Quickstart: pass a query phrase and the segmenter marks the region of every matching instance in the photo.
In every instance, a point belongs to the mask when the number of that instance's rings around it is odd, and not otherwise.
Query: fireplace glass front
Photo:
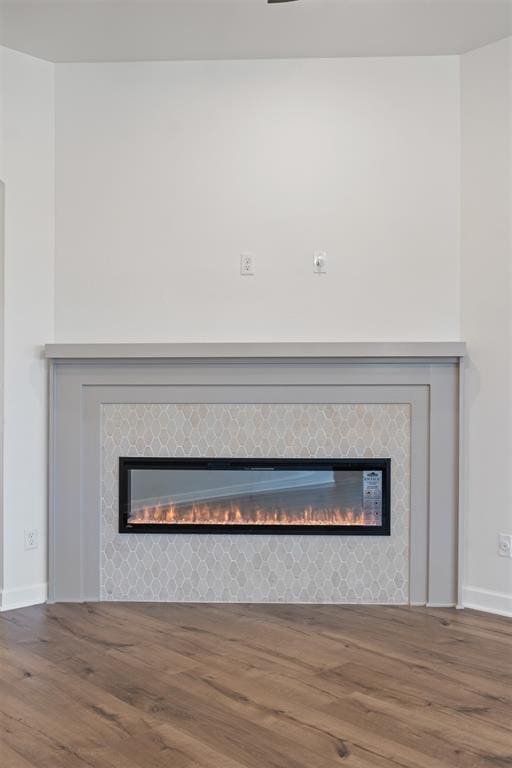
[[[119,461],[119,529],[121,533],[180,533],[184,532],[233,533],[273,533],[390,535],[390,459],[217,459],[133,458],[121,457]]]

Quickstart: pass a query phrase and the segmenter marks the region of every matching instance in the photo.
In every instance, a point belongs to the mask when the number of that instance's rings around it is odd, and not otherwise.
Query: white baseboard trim
[[[29,606],[41,604],[47,602],[48,588],[47,582],[26,587],[0,591],[0,611],[6,611]]]
[[[508,617],[512,617],[512,595],[473,587],[464,587],[462,592],[463,604],[465,608],[483,611]]]

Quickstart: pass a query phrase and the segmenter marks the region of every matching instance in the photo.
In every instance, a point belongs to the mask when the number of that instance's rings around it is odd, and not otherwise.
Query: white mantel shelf
[[[78,359],[111,359],[213,359],[316,358],[344,359],[353,358],[405,359],[424,358],[462,358],[466,353],[466,346],[464,342],[335,342],[315,343],[136,343],[102,344],[46,344],[45,349],[45,356],[51,360]]]

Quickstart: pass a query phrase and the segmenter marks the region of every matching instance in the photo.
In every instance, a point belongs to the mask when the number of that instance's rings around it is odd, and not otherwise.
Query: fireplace
[[[89,600],[269,603],[318,603],[453,604],[457,600],[458,462],[460,358],[464,353],[462,344],[290,345],[245,345],[61,345],[50,349],[51,364],[50,569],[50,601],[62,602]],[[391,459],[391,535],[342,535],[350,531],[320,526],[319,535],[305,535],[301,525],[298,535],[236,535],[249,529],[222,526],[219,533],[210,525],[180,535],[161,522],[146,530],[127,520],[128,502],[134,494],[125,487],[120,532],[119,457],[240,457],[302,457],[358,457]],[[387,531],[386,469],[383,482],[383,528],[369,527],[375,532]]]
[[[119,533],[218,533],[285,534],[390,535],[390,459],[241,459],[120,457],[119,462]]]

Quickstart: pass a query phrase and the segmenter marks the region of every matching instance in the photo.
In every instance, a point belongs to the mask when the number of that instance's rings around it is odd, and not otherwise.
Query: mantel
[[[342,343],[50,344],[46,348],[51,374],[49,378],[50,476],[50,600],[68,602],[80,600],[126,599],[129,591],[116,591],[102,563],[114,563],[104,549],[108,541],[119,545],[118,463],[119,457],[166,457],[269,458],[391,458],[402,498],[400,509],[409,521],[409,531],[390,559],[398,561],[399,586],[387,575],[390,599],[379,590],[375,599],[440,606],[460,603],[463,527],[459,506],[463,461],[459,460],[465,345],[460,342]],[[191,545],[171,535],[172,556],[159,564],[166,579],[161,599],[173,601],[217,601],[226,600],[281,602],[285,593],[291,601],[357,602],[366,599],[354,585],[362,580],[349,566],[349,586],[337,586],[330,577],[314,582],[326,555],[322,535],[315,544],[300,544],[301,569],[316,574],[305,587],[298,575],[287,593],[269,583],[267,591],[260,591],[261,580],[250,569],[258,549],[257,537],[241,536],[245,554],[240,556],[239,543],[224,538],[226,556],[212,559],[210,534],[198,541],[207,586],[195,585],[180,570],[178,554]],[[246,581],[226,592],[216,569],[228,567],[232,560],[249,574]],[[341,540],[333,549],[336,574],[353,553]],[[286,536],[278,537],[281,556],[287,556]],[[149,599],[145,585],[132,598]],[[234,580],[227,570],[226,583]]]
[[[251,359],[278,358],[287,359],[302,358],[346,359],[363,358],[389,359],[462,358],[466,352],[465,342],[350,342],[288,343],[145,343],[79,344],[46,344],[45,349],[45,356],[51,360],[68,359],[111,359]]]

